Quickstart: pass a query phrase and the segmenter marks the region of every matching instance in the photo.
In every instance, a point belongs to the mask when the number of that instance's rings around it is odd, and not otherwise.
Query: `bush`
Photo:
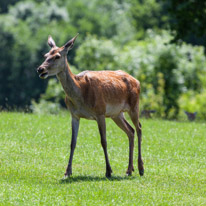
[[[164,88],[165,82],[163,77],[164,77],[162,73],[159,73],[157,74],[158,80],[157,92],[155,92],[155,90],[152,84],[148,84],[143,81],[142,82],[141,87],[144,87],[145,92],[143,92],[141,93],[140,106],[141,111],[148,110],[146,111],[153,110],[155,111],[155,116],[162,117],[166,116],[165,115],[164,110],[165,110],[163,106],[161,105],[164,105]]]
[[[125,46],[122,51],[118,62],[123,70],[125,70],[141,81],[142,93],[142,107],[150,107],[150,109],[156,108],[155,103],[152,102],[151,98],[158,103],[159,111],[159,115],[166,118],[177,118],[179,111],[180,105],[178,104],[178,100],[181,94],[191,89],[199,92],[206,83],[201,80],[206,72],[206,64],[203,47],[195,47],[190,45],[184,44],[181,45],[169,44],[171,37],[167,32],[163,32],[160,36],[149,30],[148,32],[147,38],[143,41],[133,42]],[[163,79],[164,83],[163,88],[163,92],[160,93],[159,88],[159,73],[163,74]],[[162,95],[162,101],[158,101],[159,97],[159,94]]]
[[[203,119],[206,120],[206,89],[203,89],[201,93],[195,93],[195,92],[191,90],[185,93],[179,98],[179,102],[180,108],[184,111],[186,111],[192,113],[197,112],[197,115],[199,119]]]
[[[47,101],[43,99],[40,99],[39,103],[38,103],[34,100],[31,101],[32,105],[31,103],[31,108],[34,113],[41,114],[58,114],[60,112],[61,108],[59,103],[55,102]]]
[[[110,40],[105,40],[101,39],[99,40],[94,36],[88,36],[84,42],[78,49],[76,53],[75,61],[78,66],[78,69],[82,71],[85,70],[111,70],[116,68],[117,70],[116,63],[116,59],[117,61],[119,51],[116,45]]]
[[[64,96],[64,92],[61,85],[56,79],[53,78],[48,81],[48,85],[45,93],[41,95],[39,102],[37,102],[34,100],[32,100],[31,108],[34,113],[44,114],[47,113],[54,114],[58,114],[61,108],[62,108]]]

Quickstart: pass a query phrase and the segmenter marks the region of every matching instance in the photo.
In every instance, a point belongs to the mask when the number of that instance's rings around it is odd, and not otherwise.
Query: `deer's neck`
[[[77,99],[80,98],[80,87],[79,89],[78,84],[75,79],[75,75],[72,73],[70,69],[66,58],[65,57],[65,61],[61,72],[57,74],[57,77],[61,83],[63,88],[65,92],[68,97],[75,100],[77,97]]]

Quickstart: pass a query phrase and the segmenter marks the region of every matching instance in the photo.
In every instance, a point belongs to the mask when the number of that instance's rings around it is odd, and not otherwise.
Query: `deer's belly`
[[[129,105],[123,102],[124,103],[115,104],[111,104],[107,103],[106,106],[105,110],[104,112],[106,113],[102,113],[103,114],[106,116],[104,117],[114,117],[118,116],[121,112],[129,111]],[[86,108],[80,107],[78,109],[74,108],[70,108],[71,114],[79,118],[83,118],[92,120],[96,120],[97,119],[97,115],[101,114],[101,113],[101,112],[96,112],[90,108]]]
[[[106,112],[105,116],[108,117],[113,117],[117,116],[122,112],[128,111],[129,109],[129,105],[128,105],[123,102],[124,103],[114,104],[107,104],[106,107]]]
[[[73,115],[79,118],[83,118],[91,120],[95,120],[96,118],[95,114],[91,112],[86,110],[83,110],[79,109],[81,110],[76,111],[78,110],[74,110],[72,113]]]

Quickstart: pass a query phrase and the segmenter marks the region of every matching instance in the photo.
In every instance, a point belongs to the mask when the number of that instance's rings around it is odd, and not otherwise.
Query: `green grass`
[[[134,164],[135,168],[132,178],[125,175],[128,163],[128,140],[126,136],[111,120],[107,119],[107,132],[108,150],[110,161],[113,171],[113,176],[110,180],[105,178],[105,165],[104,156],[96,123],[93,121],[81,120],[79,133],[73,163],[73,176],[67,181],[62,181],[63,176],[68,162],[71,135],[70,118],[69,114],[54,116],[50,115],[40,116],[32,114],[14,113],[0,113],[0,205],[199,205],[206,205],[206,123],[177,122],[158,120],[142,120],[143,132],[143,139],[142,150],[145,169],[145,176],[139,177],[137,166],[137,137],[135,140]]]

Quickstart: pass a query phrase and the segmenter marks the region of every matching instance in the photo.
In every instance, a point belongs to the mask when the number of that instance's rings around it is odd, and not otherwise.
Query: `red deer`
[[[72,132],[70,156],[68,165],[66,170],[65,177],[72,175],[72,162],[77,139],[80,117],[97,121],[106,163],[106,177],[111,177],[112,170],[110,164],[107,151],[106,130],[105,118],[110,117],[127,135],[129,139],[129,162],[127,171],[127,175],[132,175],[132,171],[134,171],[133,162],[134,136],[135,131],[132,127],[126,120],[123,113],[127,111],[136,129],[138,140],[138,167],[140,176],[144,175],[144,170],[141,152],[141,125],[139,121],[139,106],[140,82],[128,74],[120,70],[116,71],[85,71],[75,76],[70,70],[67,59],[67,54],[69,50],[71,50],[77,37],[77,35],[69,41],[63,47],[57,47],[51,36],[48,39],[48,45],[52,48],[45,56],[45,60],[37,69],[40,78],[45,79],[49,76],[56,75],[61,83],[66,95],[65,102],[71,114],[72,120]]]

